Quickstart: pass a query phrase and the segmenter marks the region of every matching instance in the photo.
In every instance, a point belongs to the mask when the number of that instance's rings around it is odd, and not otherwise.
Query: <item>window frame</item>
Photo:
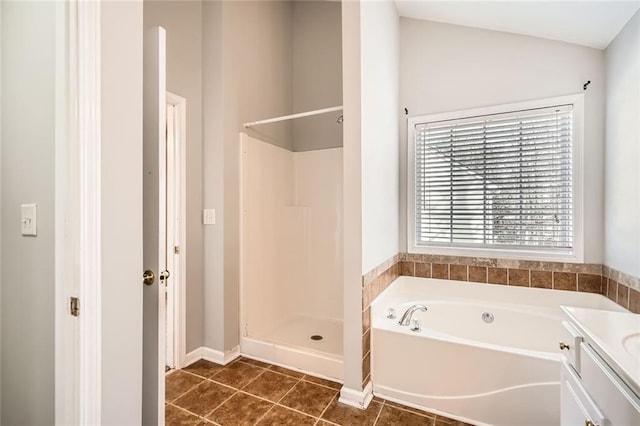
[[[469,109],[416,116],[407,119],[407,246],[409,253],[457,256],[482,257],[578,263],[584,262],[584,176],[583,172],[584,156],[583,144],[584,136],[584,94],[570,95]],[[571,250],[524,248],[501,248],[435,245],[418,245],[416,239],[416,164],[415,147],[416,125],[439,121],[461,119],[470,117],[521,111],[525,110],[552,107],[561,105],[573,105],[572,178],[572,190],[573,204],[572,208],[573,246]]]

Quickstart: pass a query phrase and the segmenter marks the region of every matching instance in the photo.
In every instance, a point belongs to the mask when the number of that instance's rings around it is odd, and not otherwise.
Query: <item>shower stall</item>
[[[342,378],[342,169],[342,147],[298,152],[276,146],[241,132],[241,328],[241,352],[246,355],[335,380]]]
[[[278,35],[273,48],[263,44],[260,54],[266,49],[279,52],[281,63],[265,62],[263,66],[265,91],[255,95],[255,101],[241,110],[240,116],[245,123],[239,137],[241,173],[240,194],[240,348],[243,355],[341,382],[343,371],[343,182],[342,70],[341,3],[325,1],[287,1],[273,5],[272,12],[291,25],[290,30]],[[263,35],[268,40],[272,33]],[[250,61],[247,66],[258,66]]]

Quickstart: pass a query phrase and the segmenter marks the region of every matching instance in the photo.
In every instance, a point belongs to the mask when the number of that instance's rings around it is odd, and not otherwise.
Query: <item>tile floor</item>
[[[250,359],[242,357],[226,366],[222,366],[203,360],[198,361],[182,370],[169,372],[166,377],[166,426],[247,425],[347,425],[410,426],[416,425],[435,426],[465,426],[464,423],[426,412],[417,410],[377,398],[372,401],[367,410],[361,410],[338,403],[340,384]]]

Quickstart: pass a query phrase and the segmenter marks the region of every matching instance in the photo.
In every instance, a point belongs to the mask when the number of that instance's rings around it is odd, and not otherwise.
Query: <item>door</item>
[[[186,253],[184,241],[185,229],[185,224],[183,219],[186,215],[185,197],[185,159],[184,155],[186,138],[186,99],[173,93],[167,92],[166,96],[167,104],[166,116],[167,124],[167,149],[166,153],[167,181],[167,268],[172,274],[167,282],[166,305],[166,318],[160,318],[165,321],[166,331],[166,365],[168,369],[181,368],[184,364],[185,353],[184,330],[184,274],[186,263]]]
[[[143,107],[144,111],[143,160],[143,223],[143,264],[147,279],[143,291],[143,391],[142,424],[147,425],[164,425],[164,350],[165,345],[164,322],[158,319],[164,317],[165,301],[165,285],[164,280],[166,264],[166,33],[162,27],[155,27],[145,31],[144,48],[144,92]]]
[[[167,183],[167,227],[166,231],[167,239],[167,266],[172,275],[172,283],[177,283],[177,276],[172,254],[173,248],[179,245],[174,243],[175,237],[175,227],[174,225],[176,208],[175,207],[176,202],[174,181],[175,179],[175,164],[173,156],[175,144],[175,106],[168,102],[166,106],[166,119],[167,127],[166,131],[167,139],[166,161]],[[165,364],[167,369],[173,369],[176,367],[174,350],[175,346],[174,337],[174,304],[175,284],[171,288],[167,288],[165,299],[165,308],[166,316],[159,319],[165,323],[165,355],[166,353]]]

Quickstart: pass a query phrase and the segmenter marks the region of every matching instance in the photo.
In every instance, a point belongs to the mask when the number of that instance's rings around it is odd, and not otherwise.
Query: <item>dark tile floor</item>
[[[372,401],[367,410],[361,410],[338,403],[340,384],[250,359],[242,357],[226,366],[222,366],[203,360],[198,361],[182,370],[169,372],[166,377],[166,426],[245,425],[329,425],[426,426],[465,426],[463,423],[430,413],[417,410],[377,398]]]

